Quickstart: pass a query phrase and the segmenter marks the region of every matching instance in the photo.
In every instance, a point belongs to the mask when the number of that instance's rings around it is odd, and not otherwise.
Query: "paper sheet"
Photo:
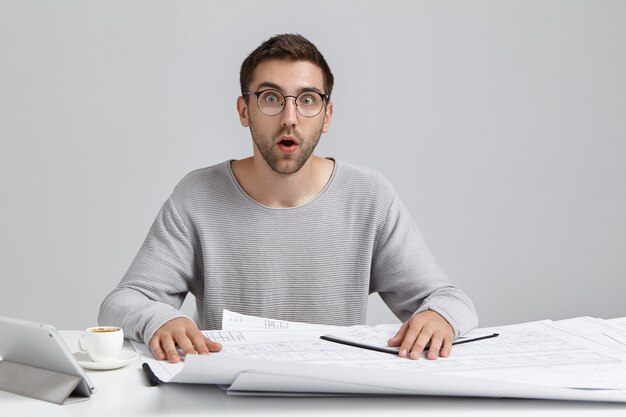
[[[493,351],[489,358],[492,362],[492,366],[482,366],[472,370],[472,374],[478,377],[543,385],[590,389],[626,389],[626,352],[621,351],[578,335],[560,330],[558,325],[551,321],[544,321],[526,325],[526,330],[510,334],[505,327],[489,329],[502,333],[498,340],[490,346],[490,350],[502,349],[501,353]],[[458,367],[449,372],[458,375],[468,370]],[[575,319],[570,324],[577,328]],[[580,325],[583,329],[585,320],[581,320]],[[478,355],[471,355],[476,359]]]
[[[298,369],[327,369],[326,382],[315,385],[320,389],[330,386],[330,380],[340,381],[343,387],[363,382],[352,377],[357,370],[378,380],[384,375],[395,376],[406,382],[404,386],[394,386],[398,391],[415,389],[411,381],[423,380],[425,375],[448,375],[452,378],[473,378],[542,387],[570,387],[604,391],[606,396],[626,399],[626,351],[616,349],[614,345],[599,343],[595,335],[618,330],[614,323],[595,319],[579,318],[556,322],[550,320],[476,330],[483,333],[498,332],[500,337],[454,346],[451,357],[433,361],[400,358],[396,355],[377,352],[320,340],[319,336],[327,332],[330,326],[302,326],[288,322],[269,325],[281,330],[234,330],[233,327],[266,328],[267,319],[243,316],[239,323],[227,322],[231,329],[206,331],[206,336],[224,345],[223,351],[205,356],[189,355],[185,363],[173,364],[147,359],[156,375],[164,381],[183,382],[197,382],[230,385],[248,372],[247,380],[257,380],[259,374],[275,372],[292,372],[295,379],[304,378],[304,375],[294,376]],[[377,384],[366,386],[354,390],[375,391]],[[145,356],[151,356],[145,347],[135,346]],[[225,314],[225,317],[241,317],[236,315]],[[350,328],[340,328],[349,332]]]
[[[341,326],[322,325],[306,323],[272,319],[254,316],[244,315],[224,309],[222,320],[222,330],[256,330],[275,331],[298,330],[321,330],[330,331],[334,329],[345,329]]]
[[[576,318],[561,320],[553,322],[552,325],[555,328],[571,334],[577,335],[597,343],[620,350],[626,350],[626,321],[620,322],[620,319],[609,320],[605,320],[589,317],[580,317]]]

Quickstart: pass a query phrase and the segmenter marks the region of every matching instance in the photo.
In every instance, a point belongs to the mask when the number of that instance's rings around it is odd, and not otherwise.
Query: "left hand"
[[[427,358],[433,360],[439,357],[447,357],[450,353],[454,336],[454,331],[450,324],[439,314],[430,310],[426,310],[415,315],[404,323],[395,336],[388,341],[388,346],[400,346],[399,356],[418,360],[430,341],[430,345],[428,349]]]

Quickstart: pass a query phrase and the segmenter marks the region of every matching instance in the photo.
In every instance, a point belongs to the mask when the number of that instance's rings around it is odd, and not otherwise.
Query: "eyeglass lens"
[[[286,100],[285,96],[281,92],[274,90],[264,90],[257,95],[257,102],[260,111],[266,115],[273,116],[281,113],[285,106]],[[314,117],[322,110],[324,102],[323,98],[317,92],[311,91],[303,91],[295,97],[295,103],[297,111],[304,117]],[[294,96],[286,96],[290,97]]]

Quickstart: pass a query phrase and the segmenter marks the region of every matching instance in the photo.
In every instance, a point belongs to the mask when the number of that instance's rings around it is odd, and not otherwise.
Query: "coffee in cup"
[[[112,326],[97,326],[86,329],[79,339],[79,344],[80,348],[83,352],[87,352],[92,361],[97,362],[109,362],[117,360],[122,349],[124,336],[122,327]]]

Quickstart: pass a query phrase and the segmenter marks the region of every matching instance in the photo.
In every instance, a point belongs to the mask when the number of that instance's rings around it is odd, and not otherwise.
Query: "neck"
[[[231,166],[235,177],[244,191],[254,200],[264,206],[274,208],[286,208],[302,206],[315,198],[324,188],[332,175],[334,164],[332,160],[311,156],[298,172],[291,174],[279,174],[272,170],[262,158],[254,157],[232,162]]]

